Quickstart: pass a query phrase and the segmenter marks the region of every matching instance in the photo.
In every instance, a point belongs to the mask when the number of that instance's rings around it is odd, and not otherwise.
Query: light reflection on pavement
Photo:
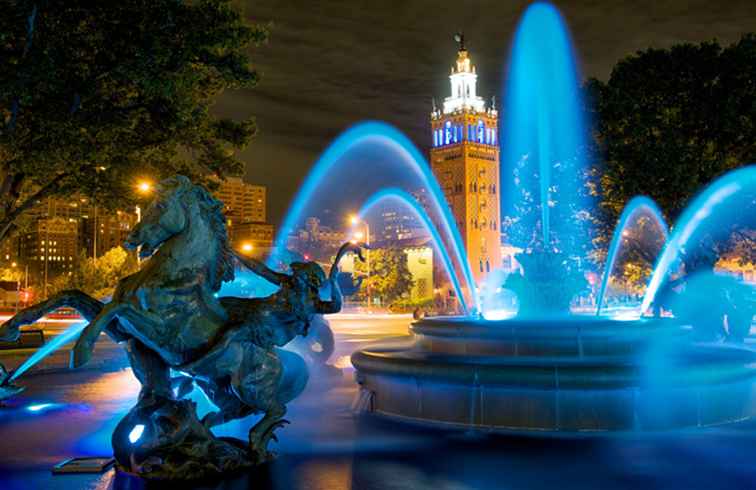
[[[689,489],[750,488],[756,480],[756,432],[752,423],[725,429],[651,436],[566,438],[536,438],[472,435],[467,433],[430,431],[389,422],[372,417],[355,417],[349,409],[356,390],[347,355],[368,342],[406,334],[410,317],[379,317],[337,316],[329,318],[337,340],[337,351],[332,359],[344,367],[342,377],[314,374],[304,394],[289,405],[288,419],[293,423],[279,433],[281,442],[273,448],[281,455],[273,463],[248,474],[235,476],[223,483],[196,488],[303,490],[396,490],[547,489],[630,488],[684,488]],[[28,390],[9,407],[0,410],[0,487],[4,490],[28,489],[61,490],[133,490],[145,488],[141,482],[122,474],[52,476],[49,468],[67,457],[110,454],[110,433],[121,416],[133,403],[140,387],[128,369],[116,372],[77,371],[31,375],[21,380]],[[219,433],[244,437],[253,420],[245,420],[223,426]],[[31,405],[52,404],[36,412],[26,410]],[[186,484],[157,486],[157,488],[195,488]]]

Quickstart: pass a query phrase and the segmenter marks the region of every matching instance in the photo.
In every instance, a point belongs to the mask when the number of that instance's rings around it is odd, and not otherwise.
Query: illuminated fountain
[[[356,352],[351,358],[361,390],[356,404],[361,410],[400,420],[441,426],[498,431],[562,432],[654,430],[706,426],[742,420],[756,416],[756,403],[752,402],[756,353],[736,345],[695,343],[697,326],[673,309],[677,318],[641,317],[641,313],[670,295],[680,299],[674,308],[685,307],[687,296],[669,292],[670,275],[678,273],[678,256],[684,248],[692,256],[704,230],[723,225],[716,210],[736,209],[745,202],[754,202],[756,167],[747,167],[712,184],[684,213],[662,251],[640,311],[632,318],[570,314],[570,303],[585,285],[581,258],[591,242],[590,222],[581,210],[592,208],[585,186],[584,129],[577,74],[569,36],[559,12],[549,4],[536,3],[526,11],[515,35],[508,74],[502,132],[502,194],[513,198],[504,207],[513,218],[509,231],[510,239],[521,239],[522,254],[517,257],[525,273],[507,276],[496,290],[517,297],[520,309],[514,317],[483,310],[483,317],[473,316],[425,318],[411,325],[412,342],[378,345]],[[668,231],[654,203],[638,197],[623,212],[610,248],[597,303],[601,305],[621,246],[623,233],[643,217],[654,222],[663,242]]]

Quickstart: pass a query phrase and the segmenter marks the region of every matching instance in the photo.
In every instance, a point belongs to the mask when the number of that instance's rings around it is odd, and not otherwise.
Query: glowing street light
[[[247,254],[251,253],[254,249],[254,245],[248,242],[246,242],[242,244],[241,248],[242,252],[246,253]]]
[[[152,183],[146,180],[141,180],[137,185],[137,189],[139,193],[143,194],[147,194],[151,192],[153,188],[153,187]]]

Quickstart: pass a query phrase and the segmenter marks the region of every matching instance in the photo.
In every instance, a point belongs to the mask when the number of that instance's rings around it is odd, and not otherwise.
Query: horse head
[[[132,250],[141,246],[140,257],[147,258],[157,253],[163,245],[178,236],[190,236],[189,230],[193,227],[200,233],[194,246],[200,249],[187,251],[196,255],[207,255],[209,260],[216,260],[218,265],[211,288],[218,290],[221,282],[233,279],[232,252],[229,245],[223,212],[223,204],[202,187],[194,184],[185,176],[176,176],[163,180],[157,187],[155,197],[143,214],[141,221],[136,225],[126,239],[124,245],[126,249]],[[211,247],[212,243],[217,243],[219,247]]]

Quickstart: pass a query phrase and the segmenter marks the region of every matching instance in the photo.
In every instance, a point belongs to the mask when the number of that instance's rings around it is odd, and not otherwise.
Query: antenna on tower
[[[436,113],[437,111],[437,107],[435,97],[432,97],[432,109],[433,113]]]

